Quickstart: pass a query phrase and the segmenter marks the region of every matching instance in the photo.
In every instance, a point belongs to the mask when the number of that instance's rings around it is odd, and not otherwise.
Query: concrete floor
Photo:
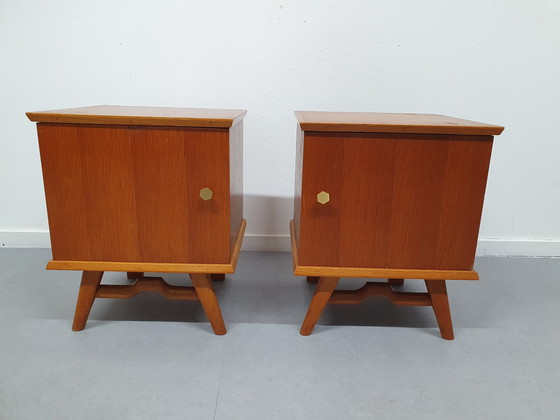
[[[315,286],[291,275],[291,261],[289,253],[244,252],[241,256],[236,274],[215,285],[229,333],[224,336],[214,336],[198,302],[167,301],[155,293],[147,293],[128,300],[97,299],[85,330],[76,334],[70,329],[80,276],[78,272],[44,271],[44,266],[50,257],[49,249],[0,249],[0,420],[11,419],[425,419],[560,419],[560,259],[479,258],[475,266],[482,280],[448,282],[456,339],[450,342],[441,339],[430,307],[395,307],[382,299],[371,299],[359,305],[335,305],[328,307],[311,337],[301,337],[298,332]],[[106,273],[105,282],[127,284],[123,273]],[[364,280],[341,280],[341,287],[358,288]],[[422,290],[423,282],[410,280],[404,290]],[[164,276],[172,284],[186,284],[182,275]]]

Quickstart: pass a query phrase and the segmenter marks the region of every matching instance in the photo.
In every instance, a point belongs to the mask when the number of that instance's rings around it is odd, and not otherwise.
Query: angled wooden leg
[[[73,331],[79,331],[84,329],[99,286],[103,275],[103,271],[84,271],[83,273],[76,306],[72,328]]]
[[[315,283],[318,282],[319,278],[320,277],[312,276],[307,276],[306,281],[311,283]]]
[[[208,274],[193,273],[189,275],[199,299],[208,318],[213,330],[216,335],[223,335],[226,333],[226,329],[217,299],[212,287],[210,275]]]
[[[404,283],[404,279],[388,279],[388,283],[392,286],[402,286]]]
[[[135,280],[144,276],[144,273],[142,272],[127,272],[127,278],[130,280]]]
[[[224,281],[225,279],[225,274],[210,274],[212,282],[213,281]]]
[[[320,277],[313,297],[310,304],[306,315],[299,333],[305,336],[310,335],[338,283],[340,277]]]
[[[445,280],[424,280],[429,294],[440,331],[441,337],[447,340],[453,340],[454,336],[451,316],[446,287]]]

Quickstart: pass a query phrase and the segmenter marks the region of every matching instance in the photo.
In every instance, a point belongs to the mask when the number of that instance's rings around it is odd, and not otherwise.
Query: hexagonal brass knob
[[[206,201],[211,200],[213,196],[213,193],[211,189],[207,187],[206,187],[200,190],[200,198],[201,198]]]
[[[321,204],[326,204],[330,199],[330,194],[324,191],[321,191],[321,192],[317,194],[317,202]]]

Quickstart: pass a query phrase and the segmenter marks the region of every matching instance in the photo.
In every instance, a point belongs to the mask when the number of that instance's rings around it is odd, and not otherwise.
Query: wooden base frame
[[[130,298],[142,292],[159,292],[168,299],[179,300],[199,300],[216,335],[223,335],[227,332],[219,305],[214,291],[212,287],[212,281],[224,281],[226,273],[233,273],[236,267],[247,221],[242,220],[236,239],[229,264],[185,264],[145,263],[73,261],[50,261],[46,269],[84,270],[78,296],[72,329],[77,332],[84,329],[92,306],[96,298]],[[161,277],[145,277],[143,272],[167,272],[188,273],[192,282],[192,287],[168,285]],[[105,271],[126,271],[128,280],[135,280],[131,285],[102,285],[101,281]]]
[[[199,300],[209,320],[215,335],[225,335],[226,329],[219,305],[211,284],[211,275],[203,273],[191,273],[190,275],[193,287],[168,285],[162,277],[146,277],[140,272],[127,272],[127,277],[136,281],[130,285],[102,285],[101,282],[104,272],[100,271],[83,271],[72,328],[73,331],[79,331],[84,329],[92,306],[96,298],[130,298],[142,292],[158,292],[168,299],[177,300]]]
[[[441,280],[425,280],[428,293],[404,292],[393,290],[392,279],[388,279],[386,283],[376,282],[368,282],[358,290],[335,290],[340,278],[336,277],[320,277],[317,282],[317,286],[301,328],[300,334],[306,336],[311,334],[318,320],[327,304],[354,304],[359,303],[368,298],[381,296],[386,298],[392,303],[396,305],[421,306],[432,306],[435,314],[442,338],[449,340],[454,340],[452,323],[445,281]]]
[[[450,340],[454,339],[452,322],[446,287],[446,280],[453,279],[478,280],[478,274],[473,270],[418,270],[410,269],[331,267],[315,267],[298,265],[297,243],[295,237],[294,221],[290,223],[292,246],[292,255],[294,270],[294,275],[305,275],[308,282],[318,284],[299,333],[305,336],[311,334],[318,320],[327,304],[353,304],[361,302],[370,297],[383,296],[395,305],[432,306],[443,339]],[[362,288],[355,290],[335,290],[341,277],[387,278],[387,282],[367,282]],[[424,279],[427,289],[427,293],[414,293],[398,291],[392,287],[403,286],[405,278]]]

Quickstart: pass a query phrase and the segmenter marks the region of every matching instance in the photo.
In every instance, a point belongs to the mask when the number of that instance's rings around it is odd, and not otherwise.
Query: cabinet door
[[[390,221],[390,202],[394,169],[394,157],[395,149],[391,143],[373,142],[361,135],[320,133],[305,133],[304,139],[299,258],[300,265],[364,267],[386,267],[388,259],[388,233]],[[327,203],[321,204],[316,195],[324,191],[329,194]]]
[[[305,133],[303,159],[302,192],[299,249],[299,264],[306,265],[352,267],[451,269],[471,269],[473,264],[492,142],[492,136],[464,136],[355,133]],[[322,191],[329,193],[329,202],[320,205],[316,195]]]
[[[228,130],[222,129],[56,124],[39,124],[38,129],[54,260],[202,263],[220,263],[229,261],[229,185]],[[212,189],[212,199],[205,201],[199,197],[202,188]]]
[[[227,129],[148,127],[137,126],[132,130],[135,189],[136,193],[139,243],[139,256],[142,261],[186,262],[197,263],[229,263],[230,228],[229,223],[230,206],[229,193],[229,149]]]

